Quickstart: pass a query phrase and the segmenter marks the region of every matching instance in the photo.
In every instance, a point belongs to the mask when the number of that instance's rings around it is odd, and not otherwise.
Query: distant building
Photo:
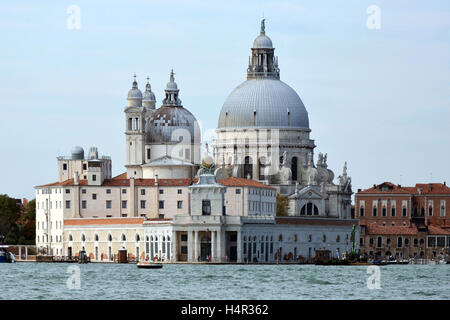
[[[449,254],[450,240],[450,188],[444,183],[417,184],[413,187],[407,187],[393,184],[388,181],[368,189],[359,191],[355,194],[355,217],[360,220],[361,229],[360,246],[361,253],[371,256],[384,257],[394,256],[398,258],[423,257],[430,258]]]

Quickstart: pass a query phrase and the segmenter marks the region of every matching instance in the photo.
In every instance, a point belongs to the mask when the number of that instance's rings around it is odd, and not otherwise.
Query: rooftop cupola
[[[154,94],[151,90],[151,86],[149,82],[149,77],[147,77],[147,80],[146,89],[143,95],[143,98],[142,103],[143,101],[143,106],[147,109],[155,109],[155,107],[156,99]]]
[[[264,78],[272,78],[279,79],[279,75],[278,60],[274,55],[274,50],[271,39],[265,34],[265,19],[261,19],[261,24],[260,33],[258,37],[254,40],[252,49],[252,54],[249,58],[249,63],[247,71],[247,79]]]
[[[169,106],[180,107],[182,106],[181,101],[178,96],[179,94],[179,90],[175,81],[174,80],[174,73],[172,68],[170,75],[170,79],[166,86],[165,93],[165,97],[163,101],[163,106]]]
[[[132,88],[129,90],[127,100],[128,103],[127,104],[128,107],[132,106],[137,107],[141,107],[142,105],[142,101],[143,97],[142,92],[138,89],[138,85],[136,79],[136,75],[134,75],[134,80],[132,84]]]

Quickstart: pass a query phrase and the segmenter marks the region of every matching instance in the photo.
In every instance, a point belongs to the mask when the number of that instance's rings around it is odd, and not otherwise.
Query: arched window
[[[400,248],[403,246],[403,238],[402,237],[398,237],[397,247]]]
[[[112,240],[112,236],[110,233],[108,236],[108,241],[111,242]]]
[[[73,241],[73,237],[71,233],[69,236],[69,241]]]
[[[126,241],[126,237],[125,234],[122,234],[122,241]]]
[[[146,236],[146,242],[149,242],[149,238],[150,237]]]
[[[81,237],[81,241],[84,242],[86,241],[86,237],[85,234],[82,234]]]
[[[136,242],[139,242],[140,240],[140,235],[138,234],[136,234]]]
[[[293,157],[291,160],[291,168],[292,176],[292,180],[296,181],[298,177],[297,170],[297,165],[298,161],[297,157]]]
[[[281,234],[280,233],[278,240],[278,241],[282,242],[280,241],[283,241],[283,238]]]
[[[340,242],[340,235],[337,235],[336,240],[336,242]]]
[[[304,205],[303,205],[300,211],[300,215],[319,215],[319,211],[316,205],[312,203],[308,203]]]
[[[324,234],[322,238],[322,241],[325,242],[326,242],[326,235]]]
[[[377,247],[380,248],[382,247],[382,237],[378,237],[377,242]]]
[[[99,241],[99,237],[98,234],[95,234],[95,241]]]

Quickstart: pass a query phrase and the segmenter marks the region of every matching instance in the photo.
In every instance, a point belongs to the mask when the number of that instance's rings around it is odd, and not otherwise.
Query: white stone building
[[[257,262],[302,261],[313,259],[316,249],[329,249],[335,256],[352,250],[351,234],[353,225],[357,225],[355,238],[359,239],[359,223],[350,216],[352,190],[346,164],[337,184],[333,183],[334,173],[327,167],[327,155],[319,154],[315,165],[313,161],[314,141],[309,138],[310,132],[308,114],[296,92],[280,80],[280,72],[271,39],[266,36],[263,20],[260,35],[255,39],[247,72],[247,80],[233,91],[224,104],[220,113],[216,139],[213,143],[213,158],[206,151],[200,171],[200,131],[195,117],[182,105],[172,71],[164,93],[164,98],[160,108],[155,109],[156,99],[148,82],[143,95],[135,79],[129,92],[125,109],[126,172],[112,178],[111,159],[105,156],[99,158],[97,148],[91,148],[86,158],[82,147],[75,147],[71,156],[58,158],[58,181],[36,187],[36,244],[42,253],[59,256],[77,255],[80,250],[85,250],[93,261],[112,261],[120,248],[126,248],[130,259],[158,258],[167,261]],[[286,216],[277,216],[277,192],[288,199]]]

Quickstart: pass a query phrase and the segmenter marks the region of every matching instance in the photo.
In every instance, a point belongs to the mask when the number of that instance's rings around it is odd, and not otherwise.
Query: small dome
[[[253,44],[253,48],[267,48],[272,49],[273,47],[271,39],[263,33],[262,33],[254,40]]]
[[[72,159],[81,160],[79,159],[84,159],[84,150],[83,148],[79,146],[75,146],[72,150],[71,153]]]
[[[172,68],[170,75],[170,80],[167,84],[166,87],[166,91],[177,91],[178,89],[176,82],[174,80],[174,73]]]
[[[187,109],[180,107],[162,106],[153,113],[147,122],[145,129],[146,133],[146,143],[167,143],[172,142],[177,143],[183,140],[184,137],[188,138],[190,135],[190,142],[185,141],[185,143],[200,143],[200,129],[196,119]],[[186,130],[184,133],[183,129]]]
[[[134,81],[131,89],[129,90],[127,99],[132,100],[140,99],[140,101],[143,97],[142,92],[138,89],[136,80]]]
[[[149,83],[147,83],[146,88],[146,90],[143,95],[143,102],[151,102],[156,101],[155,95],[154,94],[151,90],[151,88]]]

